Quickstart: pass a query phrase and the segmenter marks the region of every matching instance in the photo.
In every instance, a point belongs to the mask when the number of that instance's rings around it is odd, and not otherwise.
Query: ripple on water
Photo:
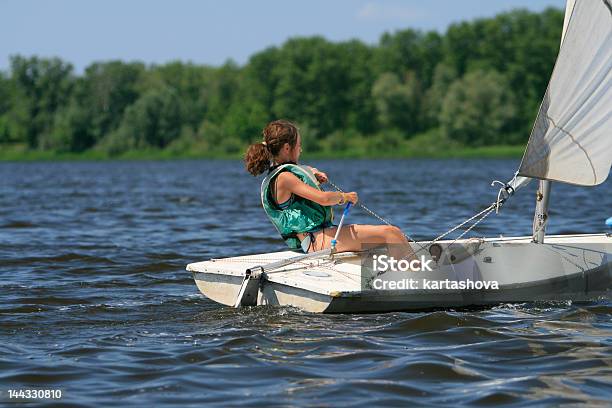
[[[612,398],[610,380],[612,361],[612,306],[608,299],[586,304],[562,302],[506,304],[491,309],[357,315],[315,315],[292,308],[257,307],[238,310],[219,306],[200,295],[184,265],[207,258],[273,251],[284,249],[259,206],[258,183],[246,175],[239,161],[173,161],[163,162],[56,163],[0,163],[0,178],[3,182],[0,228],[0,384],[12,387],[61,388],[66,396],[60,406],[156,406],[364,406],[555,406],[561,404],[607,406]],[[342,186],[353,186],[368,205],[416,237],[430,237],[482,205],[481,198],[490,194],[490,178],[502,179],[516,170],[516,161],[465,160],[351,161],[352,171],[347,173],[344,160],[315,163]],[[612,206],[612,183],[589,189],[589,194],[559,184],[557,194],[566,198],[554,206],[564,217],[551,218],[550,233],[569,229],[580,232],[599,232],[604,224],[594,215]],[[518,235],[530,231],[532,206],[530,200],[515,200],[506,211],[511,218],[489,218],[482,231]],[[390,202],[382,179],[397,186],[411,179],[410,189],[393,188]],[[351,222],[373,223],[365,212],[354,211]],[[457,189],[448,202],[448,185],[471,185],[472,189]],[[241,192],[239,201],[226,189],[229,184]],[[205,176],[216,181],[202,189]],[[571,204],[577,199],[583,200],[579,209]],[[444,201],[444,212],[435,206]]]

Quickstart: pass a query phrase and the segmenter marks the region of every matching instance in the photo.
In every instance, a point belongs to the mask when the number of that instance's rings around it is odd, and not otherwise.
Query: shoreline
[[[97,151],[87,151],[79,153],[66,153],[50,151],[42,151],[30,150],[18,151],[12,150],[2,151],[0,145],[0,162],[34,162],[57,161],[127,161],[132,160],[145,161],[168,160],[195,160],[199,159],[216,160],[241,160],[243,153],[195,152],[172,152],[165,150],[130,151],[119,155],[111,155]],[[334,153],[330,152],[305,152],[303,157],[309,160],[338,159],[491,159],[520,158],[524,150],[524,145],[507,145],[505,146],[496,146],[452,148],[435,152],[429,151],[374,151],[366,153],[349,149],[344,151]]]

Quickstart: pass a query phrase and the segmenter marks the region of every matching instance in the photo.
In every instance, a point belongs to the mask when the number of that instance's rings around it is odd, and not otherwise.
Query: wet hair
[[[263,130],[263,142],[252,144],[248,147],[244,157],[245,166],[248,172],[254,176],[261,174],[268,170],[274,157],[278,155],[285,143],[289,144],[291,148],[296,146],[298,134],[298,128],[290,122],[285,120],[276,120],[268,124]]]

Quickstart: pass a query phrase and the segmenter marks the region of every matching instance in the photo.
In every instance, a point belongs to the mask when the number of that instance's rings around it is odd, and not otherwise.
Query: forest
[[[290,38],[284,44],[257,52],[242,66],[230,61],[221,66],[209,66],[180,61],[151,66],[137,61],[95,61],[77,75],[71,63],[58,58],[16,55],[10,57],[9,69],[0,72],[0,158],[51,157],[239,157],[249,143],[261,141],[261,130],[269,120],[281,118],[295,122],[301,130],[305,152],[314,156],[345,157],[395,156],[399,157],[444,156],[459,152],[518,154],[526,142],[556,58],[563,21],[563,12],[552,8],[536,13],[520,9],[487,18],[453,24],[444,33],[406,29],[383,34],[376,45],[355,40],[333,43],[322,37]]]

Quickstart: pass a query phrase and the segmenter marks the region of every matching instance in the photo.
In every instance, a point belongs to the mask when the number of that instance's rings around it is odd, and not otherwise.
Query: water
[[[209,258],[280,250],[283,246],[259,205],[259,180],[249,176],[235,161],[177,161],[167,162],[43,163],[0,163],[0,405],[8,401],[8,389],[62,389],[62,400],[38,400],[42,406],[143,406],[203,406],[269,406],[476,405],[509,404],[515,406],[573,404],[608,405],[612,397],[612,304],[608,301],[579,305],[563,303],[503,305],[486,310],[360,315],[316,315],[289,308],[258,308],[235,310],[219,306],[200,295],[184,265]],[[497,191],[488,186],[491,179],[507,180],[517,167],[516,160],[326,161],[314,163],[339,185],[360,192],[361,201],[417,238],[432,238],[492,202]],[[550,233],[603,232],[612,207],[612,182],[590,189],[553,184]],[[491,216],[475,233],[480,236],[521,235],[530,233],[534,185],[514,196],[499,216]],[[350,222],[371,223],[376,220],[357,209],[350,214]]]

